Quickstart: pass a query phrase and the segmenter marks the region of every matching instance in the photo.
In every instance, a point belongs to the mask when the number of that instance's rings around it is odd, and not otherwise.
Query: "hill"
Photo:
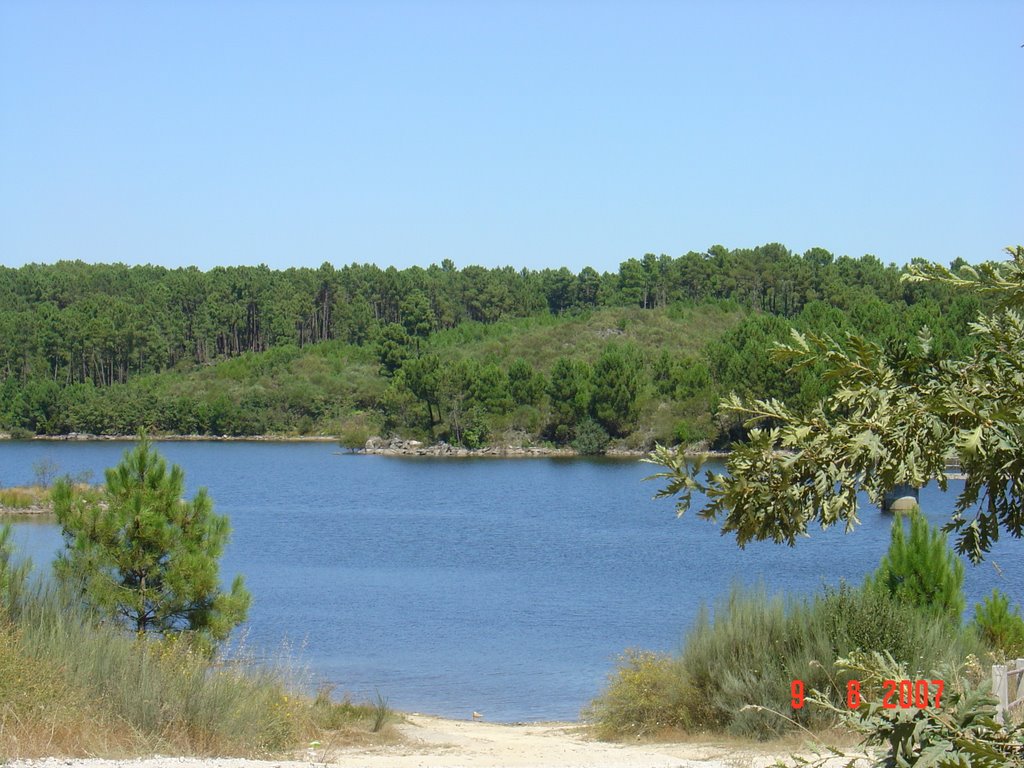
[[[0,428],[16,434],[133,434],[140,428],[159,433],[221,435],[341,435],[350,446],[375,433],[476,447],[491,442],[551,442],[597,453],[610,442],[645,449],[655,441],[725,443],[742,433],[740,425],[716,421],[713,406],[728,391],[811,403],[825,386],[812,370],[792,377],[770,360],[769,348],[795,328],[836,335],[853,330],[892,348],[911,343],[923,324],[932,330],[937,354],[958,353],[967,342],[966,326],[979,308],[938,288],[901,284],[899,269],[870,258],[835,257],[820,248],[798,255],[773,243],[755,248],[629,259],[616,272],[456,268],[451,262],[401,271],[365,265],[272,271],[264,267],[173,269],[65,262],[0,270]]]
[[[511,319],[488,324],[470,321],[415,343],[393,344],[402,362],[391,372],[380,360],[388,355],[387,341],[359,346],[337,340],[302,347],[287,345],[185,369],[145,375],[103,387],[77,383],[63,388],[48,427],[53,433],[132,434],[140,427],[160,433],[227,435],[287,435],[344,434],[354,445],[372,434],[395,433],[426,440],[458,440],[451,434],[456,427],[483,430],[475,442],[466,434],[462,441],[480,445],[492,439],[542,440],[559,400],[551,394],[552,371],[570,362],[569,375],[578,390],[563,422],[575,427],[574,412],[585,418],[594,394],[593,370],[602,359],[623,355],[636,365],[628,378],[626,396],[636,411],[635,422],[619,436],[633,438],[634,443],[673,439],[676,426],[687,419],[710,429],[710,391],[695,391],[676,401],[665,388],[673,380],[655,381],[655,376],[706,379],[706,365],[699,362],[708,344],[739,325],[749,313],[735,306],[710,305],[659,309],[605,308],[569,315]],[[433,378],[427,384],[413,378],[429,365]]]

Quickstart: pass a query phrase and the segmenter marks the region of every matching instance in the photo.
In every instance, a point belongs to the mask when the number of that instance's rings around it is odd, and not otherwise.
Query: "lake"
[[[314,676],[359,700],[383,694],[393,707],[466,719],[475,709],[493,721],[571,720],[599,692],[618,655],[628,647],[675,651],[702,604],[712,603],[737,583],[807,594],[843,579],[858,582],[877,565],[888,544],[890,519],[865,504],[857,532],[817,531],[793,548],[762,542],[741,551],[712,525],[690,515],[678,521],[671,500],[652,501],[657,484],[641,480],[655,468],[634,460],[538,459],[433,459],[348,455],[329,443],[215,442],[160,442],[159,452],[185,470],[189,494],[206,485],[218,513],[230,515],[234,534],[221,566],[225,582],[242,572],[254,599],[246,629],[248,646],[260,656],[274,657],[286,643]],[[0,485],[31,483],[34,462],[48,457],[65,473],[93,472],[96,480],[121,459],[128,442],[0,442]],[[1003,540],[983,565],[966,569],[969,607],[999,586],[1018,602],[1024,599],[1024,565],[1020,541]],[[55,524],[17,523],[14,540],[41,567],[62,544]],[[954,497],[926,487],[920,501],[932,521],[947,519]]]

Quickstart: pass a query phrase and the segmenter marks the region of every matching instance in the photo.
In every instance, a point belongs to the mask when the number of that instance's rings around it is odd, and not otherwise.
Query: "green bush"
[[[605,452],[610,438],[607,432],[597,422],[590,418],[586,418],[577,425],[575,437],[570,445],[581,455],[599,455]]]
[[[983,603],[976,604],[972,625],[986,644],[1000,656],[1011,659],[1024,656],[1024,620],[1016,607],[1011,609],[1009,597],[994,588],[992,595],[986,598]]]
[[[968,631],[951,631],[948,623],[903,602],[885,592],[870,589],[856,589],[843,583],[838,589],[827,589],[816,601],[816,613],[821,614],[836,656],[843,656],[856,651],[888,653],[913,669],[923,672],[932,668],[940,659],[959,660],[970,654],[981,655],[984,649],[976,633]]]
[[[362,412],[355,412],[343,419],[339,431],[339,443],[351,451],[362,450],[370,437],[380,432],[380,428],[371,417]]]
[[[726,731],[734,735],[766,737],[788,728],[786,720],[761,710],[743,708],[750,704],[793,715],[806,725],[821,725],[807,721],[810,710],[790,710],[790,686],[793,679],[802,679],[807,687],[825,688],[829,682],[825,667],[833,658],[827,635],[808,602],[784,601],[781,597],[769,598],[763,589],[751,592],[736,589],[717,605],[712,620],[704,610],[687,636],[683,652],[673,659],[633,653],[624,657],[604,694],[592,704],[587,714],[603,737],[640,735],[671,727]]]
[[[483,447],[486,443],[489,432],[488,425],[483,410],[477,406],[473,406],[461,414],[461,420],[452,415],[449,421],[450,432],[455,442],[469,449],[475,449]]]
[[[944,532],[932,528],[917,508],[908,514],[910,526],[909,537],[905,534],[901,516],[897,515],[892,526],[890,547],[876,571],[868,577],[867,583],[873,588],[887,593],[916,608],[942,616],[959,625],[966,603],[963,591],[964,571],[963,562],[949,546]]]
[[[621,735],[648,732],[669,723],[724,731],[741,736],[769,737],[791,727],[793,722],[808,727],[829,726],[827,711],[790,708],[790,683],[800,679],[808,690],[830,691],[841,699],[847,679],[832,672],[835,661],[854,653],[884,653],[916,673],[959,664],[970,655],[981,657],[986,649],[978,632],[961,625],[963,566],[941,532],[931,529],[919,511],[911,513],[909,539],[899,517],[893,523],[891,544],[879,567],[859,589],[843,584],[812,599],[784,601],[781,597],[768,598],[763,589],[750,592],[736,589],[715,608],[713,621],[702,611],[678,659],[640,664],[628,656],[590,711],[600,733]],[[1013,638],[1016,615],[1009,613],[1008,602],[994,599],[979,611],[978,629],[989,627],[1001,638]],[[656,707],[647,698],[664,690],[692,690],[693,696],[667,698]],[[660,686],[641,686],[657,672]],[[678,677],[671,688],[662,677]]]
[[[837,668],[861,682],[862,704],[854,711],[834,704],[828,697],[813,691],[807,700],[816,708],[833,713],[850,729],[864,734],[864,745],[872,748],[881,746],[884,751],[872,764],[876,766],[907,768],[999,768],[1024,765],[1024,725],[1010,723],[1002,727],[995,722],[996,701],[989,691],[987,682],[972,681],[957,665],[941,667],[921,677],[945,680],[945,687],[939,707],[886,709],[882,705],[882,690],[884,681],[912,679],[915,675],[887,655],[876,653],[859,653],[837,661]],[[829,756],[804,764],[819,768],[836,764],[841,752],[833,750]]]
[[[844,698],[847,678],[833,672],[834,661],[856,650],[887,649],[909,668],[925,670],[959,662],[969,654],[981,655],[983,648],[973,632],[952,629],[944,619],[922,612],[874,590],[841,587],[809,601],[769,597],[764,590],[735,590],[716,605],[713,618],[703,611],[689,634],[678,658],[626,654],[606,689],[585,713],[603,737],[649,734],[670,727],[722,731],[741,737],[769,738],[791,728],[794,721],[807,728],[823,728],[834,724],[833,715],[821,709],[791,709],[791,681],[802,680],[807,690],[829,691],[838,702]]]
[[[828,636],[820,619],[806,601],[786,600],[778,596],[770,598],[763,589],[751,592],[734,589],[727,599],[716,606],[713,621],[703,614],[687,637],[681,656],[681,664],[697,694],[695,701],[703,711],[693,713],[697,725],[739,736],[768,737],[785,731],[790,725],[780,717],[761,709],[743,709],[750,705],[793,715],[796,720],[809,727],[824,725],[810,720],[811,710],[792,710],[790,706],[791,681],[801,679],[807,687],[825,688],[829,683],[825,668],[833,658]]]

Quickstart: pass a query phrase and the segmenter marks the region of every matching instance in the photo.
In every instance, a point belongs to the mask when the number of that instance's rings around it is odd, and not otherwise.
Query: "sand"
[[[766,768],[782,758],[791,764],[788,753],[750,746],[732,746],[720,743],[608,743],[591,740],[578,724],[556,723],[510,725],[445,719],[420,715],[409,715],[406,722],[397,727],[403,737],[400,743],[385,746],[334,748],[329,744],[316,744],[290,760],[263,761],[228,758],[210,759],[154,756],[142,759],[120,760],[47,758],[41,760],[12,762],[12,768],[313,768],[323,766],[343,768],[525,768],[530,765],[539,768]]]

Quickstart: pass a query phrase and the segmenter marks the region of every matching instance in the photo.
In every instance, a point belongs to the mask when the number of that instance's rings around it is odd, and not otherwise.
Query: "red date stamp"
[[[944,689],[944,680],[884,680],[882,688],[882,707],[886,709],[905,709],[914,708],[941,707],[941,699]],[[860,681],[854,679],[848,682],[846,688],[846,704],[849,709],[858,709],[863,701]],[[805,687],[803,681],[796,679],[791,682],[791,705],[793,709],[802,709],[805,703]]]

